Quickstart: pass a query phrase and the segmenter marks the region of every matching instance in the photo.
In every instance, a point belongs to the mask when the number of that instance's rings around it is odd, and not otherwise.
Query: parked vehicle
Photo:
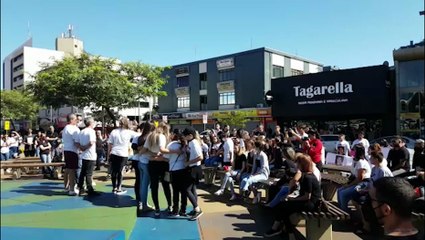
[[[368,141],[371,143],[369,144],[379,143],[381,146],[384,141],[384,140],[390,145],[391,145],[393,141],[394,141],[396,137],[399,137],[395,135],[392,136],[386,136],[382,137],[372,140]],[[416,140],[408,137],[402,136],[401,137],[403,141],[406,145],[406,147],[410,149],[414,149],[415,141]]]
[[[323,144],[324,148],[325,146],[325,151],[328,152],[336,153],[336,146],[339,140],[339,135],[333,134],[329,134],[327,135],[321,135],[321,140]]]

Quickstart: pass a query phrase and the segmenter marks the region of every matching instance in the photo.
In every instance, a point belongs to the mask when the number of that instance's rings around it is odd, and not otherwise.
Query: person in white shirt
[[[347,140],[346,142],[345,136],[344,134],[340,134],[339,136],[339,140],[336,145],[335,148],[337,151],[338,153],[338,148],[339,148],[343,147],[344,153],[345,156],[349,156],[350,145]]]
[[[19,140],[20,136],[16,131],[12,131],[11,134],[11,135],[8,140],[9,142],[9,149],[10,153],[9,154],[10,158],[18,158],[19,154]]]
[[[365,138],[364,137],[364,132],[360,131],[358,134],[358,138],[354,140],[352,144],[351,149],[354,150],[354,147],[359,144],[361,144],[366,150],[368,149],[370,145],[368,140]],[[368,158],[368,154],[367,151],[365,156]]]
[[[184,152],[179,153],[166,154],[163,156],[169,160],[169,169],[172,181],[173,193],[173,201],[172,216],[186,216],[187,198],[186,186],[187,180],[187,172],[185,163],[186,161],[186,155]],[[168,144],[167,149],[174,151],[182,150],[186,145],[186,141],[181,131],[174,131],[172,135],[172,139],[173,141]],[[179,209],[179,201],[181,202]]]
[[[110,135],[108,139],[108,154],[110,157],[111,166],[111,170],[112,192],[119,195],[124,194],[128,191],[122,188],[122,184],[123,176],[122,172],[124,167],[127,162],[129,155],[129,150],[131,146],[130,140],[138,134],[134,131],[130,130],[128,117],[122,117],[119,121],[119,128],[113,130]]]
[[[79,158],[78,154],[79,144],[79,135],[80,131],[78,127],[76,126],[77,122],[77,118],[75,114],[71,114],[67,116],[68,123],[65,127],[62,132],[63,147],[64,151],[65,167],[64,181],[65,189],[69,195],[74,196],[78,194],[75,189],[76,179],[76,172],[78,168],[78,162]]]
[[[223,145],[223,165],[226,166],[231,166],[234,159],[234,143],[228,132],[222,132],[221,139],[222,137]]]
[[[188,144],[189,157],[186,165],[189,169],[189,181],[187,185],[187,195],[194,209],[193,211],[189,213],[190,217],[190,220],[195,220],[199,218],[203,213],[201,209],[198,204],[197,197],[196,186],[201,178],[202,174],[201,162],[203,159],[201,144],[201,139],[200,141],[199,135],[194,128],[190,127],[184,129],[183,134]]]
[[[96,148],[96,134],[94,129],[95,123],[93,118],[89,117],[84,120],[86,128],[83,129],[79,134],[79,142],[80,148],[82,152],[81,156],[82,160],[82,165],[78,183],[78,187],[80,190],[78,195],[84,195],[83,183],[84,185],[84,179],[85,177],[88,194],[90,196],[96,196],[101,193],[94,191],[92,181],[93,171],[96,164],[97,157]]]
[[[363,182],[367,181],[371,176],[371,169],[369,164],[365,157],[365,150],[363,145],[359,144],[355,146],[355,155],[353,159],[357,162],[356,163],[354,169],[353,174],[355,178],[351,183],[338,189],[337,194],[338,203],[341,209],[349,213],[350,211],[348,207],[348,202],[353,199],[356,199],[360,197],[360,193],[356,189],[357,185],[361,184]]]
[[[2,134],[1,137],[1,161],[4,161],[9,159],[9,152],[10,152],[8,138],[7,134]]]

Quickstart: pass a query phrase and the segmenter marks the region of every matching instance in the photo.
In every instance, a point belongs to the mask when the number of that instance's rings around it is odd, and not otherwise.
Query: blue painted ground
[[[11,227],[1,227],[1,240],[27,240],[31,239],[35,240],[42,239],[49,239],[72,240],[93,240],[97,239],[120,240],[125,240],[125,235],[124,231],[115,230],[83,230],[79,229],[75,230],[67,229],[59,229],[37,228]]]
[[[158,219],[152,218],[146,217],[148,218],[139,218],[137,219],[131,235],[130,240],[191,240],[196,240],[200,239],[200,236],[198,228],[197,221],[189,221],[186,219]]]

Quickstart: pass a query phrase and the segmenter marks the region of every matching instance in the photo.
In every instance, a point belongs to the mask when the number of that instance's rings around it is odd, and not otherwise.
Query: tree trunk
[[[116,127],[116,120],[115,115],[114,115],[109,107],[106,107],[104,108],[106,112],[113,121],[114,127],[115,129]]]

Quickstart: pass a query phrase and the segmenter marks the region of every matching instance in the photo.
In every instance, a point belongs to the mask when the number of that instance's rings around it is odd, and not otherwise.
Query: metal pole
[[[53,125],[54,125],[53,122],[53,118],[52,105],[50,105],[50,120],[52,124]]]

